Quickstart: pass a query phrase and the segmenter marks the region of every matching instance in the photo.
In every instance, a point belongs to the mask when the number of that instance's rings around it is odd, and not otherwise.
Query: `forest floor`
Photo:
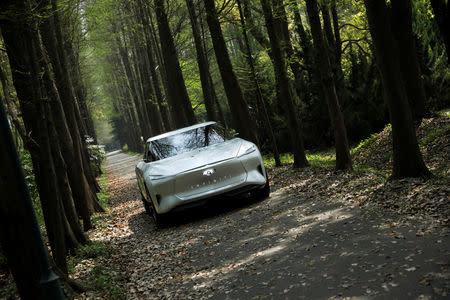
[[[279,167],[269,167],[272,194],[263,201],[254,201],[245,197],[229,200],[218,201],[174,217],[173,223],[166,228],[157,229],[151,217],[144,213],[134,172],[135,165],[140,158],[117,152],[106,157],[111,207],[102,227],[90,233],[91,240],[108,243],[112,250],[99,263],[109,265],[123,276],[116,284],[123,287],[122,293],[115,296],[133,299],[397,299],[448,299],[450,292],[450,273],[449,266],[450,248],[449,225],[450,207],[449,154],[450,120],[448,115],[425,120],[418,133],[421,148],[426,163],[435,175],[432,179],[388,180],[391,156],[389,128],[363,142],[352,151],[355,167],[352,173],[334,171],[332,153],[309,154],[310,168],[295,171],[289,163]],[[82,272],[75,272],[74,277],[82,279],[86,277],[84,267]],[[100,296],[94,290],[79,298]]]

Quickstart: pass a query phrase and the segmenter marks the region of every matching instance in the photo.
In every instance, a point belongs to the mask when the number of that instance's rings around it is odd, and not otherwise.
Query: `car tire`
[[[152,209],[150,205],[142,195],[142,200],[145,210],[146,214],[151,215],[152,213]]]
[[[165,215],[158,214],[154,208],[152,210],[152,217],[157,228],[164,228],[167,224],[167,216]]]
[[[258,199],[264,199],[269,197],[270,193],[270,186],[267,171],[266,172],[266,177],[267,179],[265,184],[264,187],[255,191],[254,191],[252,196]]]

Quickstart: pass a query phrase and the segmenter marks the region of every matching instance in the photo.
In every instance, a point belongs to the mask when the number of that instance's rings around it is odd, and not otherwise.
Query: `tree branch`
[[[349,23],[343,23],[339,28],[340,30],[345,27],[348,26],[352,27],[358,30],[364,31],[368,31],[368,28],[361,28],[353,24]]]

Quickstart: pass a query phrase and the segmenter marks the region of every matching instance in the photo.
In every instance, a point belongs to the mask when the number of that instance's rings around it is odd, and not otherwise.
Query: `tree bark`
[[[314,47],[316,51],[318,68],[320,73],[320,77],[324,94],[334,133],[334,139],[336,150],[336,170],[353,170],[348,143],[347,136],[347,132],[338,99],[334,80],[326,45],[323,39],[323,35],[319,17],[319,13],[316,0],[306,0],[306,7],[308,12],[309,22],[311,26],[311,32],[314,42]]]
[[[203,50],[202,43],[200,36],[195,8],[192,0],[186,0],[188,10],[193,34],[195,47],[196,48],[197,60],[199,71],[202,88],[204,102],[207,113],[207,119],[211,121],[217,121],[217,119],[214,102],[214,96],[213,94],[214,90],[209,79],[210,75],[206,55]]]
[[[375,51],[385,93],[392,127],[393,157],[393,167],[392,178],[431,176],[424,162],[418,146],[416,134],[414,128],[412,114],[408,102],[400,70],[398,49],[391,31],[391,26],[385,1],[377,1],[365,0],[365,4],[370,30],[375,47]]]
[[[247,105],[244,98],[238,81],[233,69],[217,16],[214,1],[208,0],[204,0],[208,26],[210,31],[215,54],[217,62],[232,115],[233,127],[241,134],[243,138],[251,141],[257,144],[257,138],[255,132],[255,125],[253,120],[251,119]]]
[[[168,92],[171,96],[169,98],[169,103],[170,111],[176,127],[180,128],[195,124],[196,123],[196,119],[186,88],[173,39],[164,6],[164,0],[154,0],[156,16],[157,20],[161,46],[164,50],[162,53],[167,78]]]
[[[260,0],[263,11],[270,42],[277,84],[279,86],[280,96],[280,101],[282,101],[283,107],[288,119],[288,127],[292,142],[292,147],[294,155],[294,167],[304,167],[308,166],[303,143],[303,139],[301,133],[301,128],[300,123],[296,114],[292,93],[287,74],[283,53],[280,45],[280,41],[276,33],[275,24],[271,6],[270,4],[270,0]]]
[[[240,18],[244,40],[245,46],[245,55],[248,65],[249,65],[253,83],[254,83],[256,91],[256,95],[258,106],[261,108],[264,126],[268,134],[275,161],[275,166],[281,166],[281,162],[277,145],[266,107],[265,100],[262,94],[258,79],[256,73],[253,59],[252,52],[247,34],[247,30],[248,30],[240,1],[241,0],[237,0],[237,2]]]
[[[415,123],[420,124],[425,113],[425,107],[426,97],[418,59],[414,36],[412,30],[412,6],[410,0],[391,0],[392,20],[391,29],[398,46],[399,55],[399,61],[406,92]]]

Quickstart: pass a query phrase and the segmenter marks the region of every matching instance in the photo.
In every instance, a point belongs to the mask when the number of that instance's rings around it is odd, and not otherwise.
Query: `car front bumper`
[[[232,196],[250,191],[262,187],[266,182],[266,174],[261,155],[258,150],[254,152],[238,157],[184,172],[177,175],[159,180],[153,180],[151,195],[153,203],[157,213],[162,214],[169,212],[178,207],[184,207],[195,202],[219,196]],[[215,170],[213,175],[207,176],[204,175],[205,170]]]

